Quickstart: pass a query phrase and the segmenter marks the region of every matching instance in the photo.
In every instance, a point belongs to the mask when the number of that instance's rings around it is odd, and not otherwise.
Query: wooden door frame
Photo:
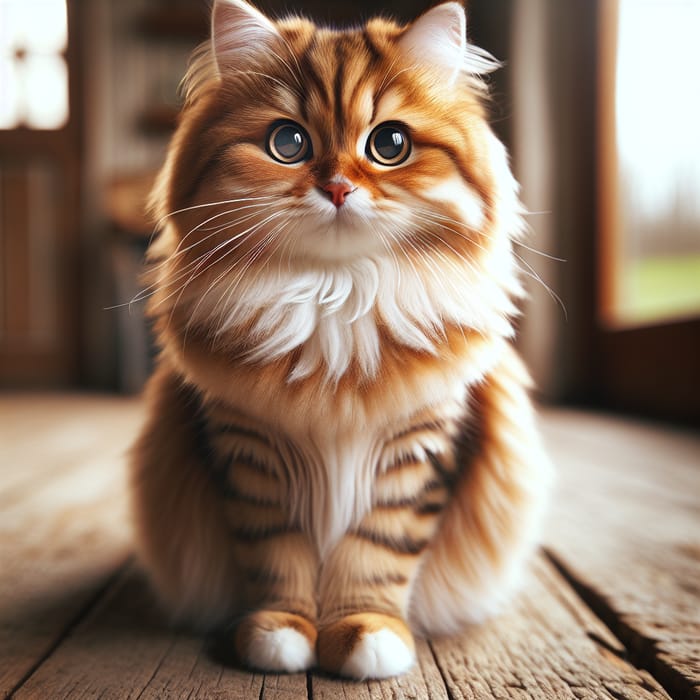
[[[598,229],[594,251],[595,267],[595,317],[591,319],[598,359],[596,373],[592,378],[597,388],[597,400],[607,407],[653,417],[700,426],[700,317],[633,327],[620,327],[610,322],[613,293],[611,264],[616,254],[616,236],[620,223],[617,150],[615,140],[615,64],[617,33],[617,0],[597,0],[597,12],[599,68],[598,73],[598,127],[597,131]]]
[[[56,178],[60,189],[56,208],[60,213],[56,228],[57,236],[56,242],[60,259],[57,263],[62,294],[57,301],[57,333],[61,337],[60,349],[45,351],[9,351],[1,353],[2,365],[0,383],[5,386],[16,387],[75,386],[81,384],[82,350],[81,298],[82,292],[80,164],[82,156],[83,110],[81,68],[81,26],[78,0],[66,0],[69,42],[65,53],[69,85],[69,120],[64,127],[54,130],[31,129],[24,127],[8,130],[0,130],[0,153],[9,162],[26,163],[28,159],[48,159],[61,164]]]

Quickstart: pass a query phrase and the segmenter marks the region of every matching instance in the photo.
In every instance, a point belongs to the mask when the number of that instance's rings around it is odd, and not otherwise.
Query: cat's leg
[[[313,664],[315,657],[315,588],[316,554],[303,535],[289,527],[279,511],[280,488],[277,478],[268,473],[272,455],[265,457],[260,446],[237,459],[230,452],[235,446],[248,448],[255,432],[239,435],[223,426],[219,434],[212,426],[212,416],[203,414],[199,396],[164,366],[150,380],[147,396],[150,416],[133,450],[131,462],[132,507],[140,555],[161,598],[178,617],[203,630],[221,629],[236,620],[233,643],[242,661],[254,667],[282,671],[298,671]],[[227,466],[213,474],[213,464]],[[249,459],[256,451],[261,460]]]
[[[457,429],[456,411],[464,409],[451,404],[418,415],[386,442],[375,479],[372,510],[336,546],[323,564],[320,584],[319,665],[327,671],[354,678],[384,678],[405,672],[415,662],[415,643],[407,621],[411,588],[426,550],[437,528],[456,466],[454,455],[454,434]]]
[[[246,665],[268,671],[297,672],[314,666],[316,658],[316,601],[315,596],[318,561],[316,549],[298,525],[290,521],[289,510],[285,505],[288,494],[284,478],[285,464],[276,446],[275,436],[267,434],[266,428],[245,417],[214,406],[208,414],[209,441],[220,460],[219,479],[230,543],[239,575],[241,607],[244,613],[233,622],[233,642],[238,658]]]
[[[251,509],[239,503],[230,507],[239,509],[239,513],[230,518],[234,547],[243,575],[243,592],[246,609],[250,611],[236,621],[233,639],[238,658],[248,666],[268,671],[285,672],[303,671],[315,665],[317,632],[315,627],[316,607],[314,595],[317,554],[306,536],[299,532],[277,530],[276,516],[269,510],[265,513],[259,512],[253,516],[256,524],[251,526]]]
[[[502,361],[481,384],[472,390],[472,424],[469,435],[471,455],[461,472],[434,540],[431,544],[412,593],[411,618],[412,628],[426,635],[454,633],[468,623],[479,622],[497,610],[518,581],[524,560],[537,541],[540,520],[552,478],[552,468],[541,443],[527,389],[531,382],[515,351],[509,349]]]

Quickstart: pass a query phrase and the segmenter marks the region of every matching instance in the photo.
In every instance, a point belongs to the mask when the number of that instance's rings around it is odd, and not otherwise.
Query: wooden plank
[[[92,483],[98,491],[105,479],[118,479],[123,485],[125,455],[143,419],[143,413],[140,400],[132,398],[55,394],[17,394],[7,393],[0,395],[0,524],[8,521],[7,510],[16,506],[32,515],[32,504],[26,500],[43,489],[46,501],[50,501],[53,490],[60,491],[59,485],[52,481],[77,468],[93,471],[93,476],[83,482],[85,491]],[[118,493],[123,500],[123,488],[119,486]]]
[[[459,638],[438,640],[431,643],[452,700],[501,698],[505,700],[566,698],[615,699],[624,698],[635,699],[668,698],[666,692],[647,672],[638,670],[624,660],[625,649],[607,629],[578,599],[567,584],[548,562],[539,560],[534,562],[524,590],[505,614]]]
[[[546,538],[554,561],[588,603],[628,647],[636,663],[650,669],[671,693],[679,697],[700,697],[700,457],[700,440],[697,436],[660,427],[603,416],[573,412],[551,412],[543,420],[545,436],[561,474]]]
[[[148,590],[146,580],[133,566],[121,576],[87,618],[83,620],[17,692],[15,698],[51,697],[56,699],[107,698],[218,698],[280,700],[306,699],[308,688],[313,698],[328,700],[343,698],[347,700],[446,700],[448,696],[427,642],[419,642],[419,665],[403,677],[383,681],[351,682],[315,675],[308,680],[305,674],[263,675],[221,665],[208,653],[206,641],[194,635],[171,629]]]
[[[299,674],[281,675],[269,674],[264,676],[260,700],[295,700],[308,697],[308,685],[309,683],[307,674]]]
[[[315,700],[420,700],[436,698],[606,698],[657,699],[669,697],[650,675],[624,662],[624,648],[577,598],[548,562],[539,562],[524,593],[504,616],[463,636],[431,643],[419,642],[419,665],[406,676],[383,681],[349,682],[312,674],[308,686]],[[17,693],[16,698],[50,697],[59,699],[104,698],[259,698],[282,700],[307,697],[307,681],[305,675],[265,676],[222,666],[211,658],[202,639],[169,628],[150,595],[145,580],[132,569],[125,573],[94,610],[55,651]]]
[[[172,630],[154,600],[142,575],[132,566],[120,577],[92,612],[42,665],[16,694],[17,700],[41,697],[76,700],[99,697],[129,700],[137,698],[230,698],[234,700],[246,700],[260,697],[263,676],[223,667],[208,656],[201,638]]]
[[[458,638],[418,643],[419,665],[407,676],[386,681],[346,682],[319,674],[263,675],[222,666],[211,657],[204,639],[170,628],[137,570],[131,566],[103,587],[130,547],[126,525],[123,453],[141,419],[139,404],[82,397],[23,399],[0,397],[0,660],[0,698],[18,687],[16,698],[146,697],[233,698],[356,700],[444,698],[663,698],[668,696],[650,674],[625,660],[626,654],[638,665],[635,646],[625,649],[546,560],[536,563],[523,593],[501,617]],[[629,435],[637,450],[650,458],[635,470],[636,482],[621,467],[606,482],[598,475],[617,460],[629,459],[629,447],[615,451],[615,424],[608,435],[595,421],[561,422],[558,414],[546,417],[546,435],[559,441],[553,448],[557,461],[566,460],[549,531],[551,548],[567,573],[577,565],[578,575],[570,580],[585,594],[580,580],[601,585],[607,600],[629,608],[626,619],[655,642],[654,661],[692,678],[679,664],[698,639],[692,602],[697,594],[695,530],[689,529],[682,543],[677,533],[694,522],[697,479],[687,469],[697,455],[697,441],[657,435],[652,440],[667,458],[665,478],[645,476],[645,470],[655,474],[657,458],[643,431]],[[635,589],[652,590],[653,585],[667,601],[642,595]],[[620,534],[631,522],[638,531],[633,541]],[[580,432],[591,434],[585,450],[574,438]],[[664,559],[658,547],[675,541]],[[687,687],[673,696],[685,697]],[[681,657],[681,642],[689,649]]]
[[[122,454],[139,417],[134,402],[122,403],[76,398],[72,401],[38,397],[30,399],[0,396],[0,578],[0,697],[5,697],[36,668],[80,618],[128,555],[129,547]],[[115,426],[125,432],[112,433]]]

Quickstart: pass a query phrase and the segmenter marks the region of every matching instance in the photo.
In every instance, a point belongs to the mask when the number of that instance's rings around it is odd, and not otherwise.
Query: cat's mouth
[[[316,210],[298,212],[288,233],[290,240],[289,249],[294,255],[301,258],[340,262],[373,256],[382,250],[384,245],[377,233],[374,217],[370,212],[359,212],[350,206],[344,205],[336,210],[320,212]]]

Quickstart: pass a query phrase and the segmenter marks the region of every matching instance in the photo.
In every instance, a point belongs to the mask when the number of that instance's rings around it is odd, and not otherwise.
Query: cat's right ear
[[[211,39],[214,54],[220,71],[230,68],[235,69],[244,69],[254,61],[256,55],[276,42],[279,35],[273,23],[254,7],[243,0],[215,0],[212,15]]]

